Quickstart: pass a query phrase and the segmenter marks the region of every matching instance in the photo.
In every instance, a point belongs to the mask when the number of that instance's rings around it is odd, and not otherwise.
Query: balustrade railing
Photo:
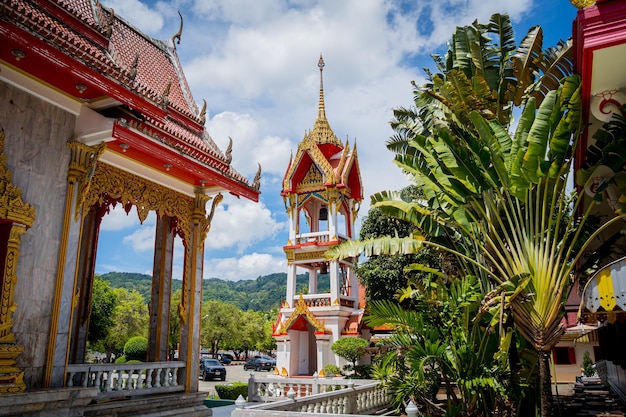
[[[185,369],[185,362],[179,361],[169,361],[165,362],[151,362],[131,364],[68,364],[66,375],[66,387],[95,387],[99,389],[99,398],[110,398],[124,396],[153,394],[167,392],[183,391],[185,387],[179,381],[181,371]]]
[[[257,402],[278,401],[287,398],[287,393],[292,389],[295,394],[295,398],[299,398],[325,392],[329,392],[347,388],[349,385],[356,386],[366,385],[375,382],[371,380],[352,380],[341,378],[314,378],[310,379],[298,378],[272,377],[265,377],[259,378],[255,376],[248,379],[248,395],[249,401]]]
[[[311,244],[323,244],[329,242],[331,237],[330,232],[326,231],[322,231],[320,232],[314,232],[304,233],[296,235],[296,245]],[[340,243],[348,239],[347,237],[337,233],[337,239]]]
[[[306,306],[310,308],[319,307],[328,307],[333,305],[330,293],[325,293],[323,294],[309,294],[303,295],[303,299]],[[354,308],[355,302],[354,298],[340,295],[338,301],[341,306]],[[296,301],[294,300],[294,306]]]
[[[353,414],[364,415],[373,414],[390,406],[390,396],[378,381],[364,380],[322,379],[304,380],[296,378],[283,378],[283,380],[267,378],[259,379],[250,378],[249,383],[249,394],[248,401],[267,401],[263,404],[255,405],[233,411],[232,417],[252,417],[266,415],[268,411],[282,411],[297,412],[307,414]]]

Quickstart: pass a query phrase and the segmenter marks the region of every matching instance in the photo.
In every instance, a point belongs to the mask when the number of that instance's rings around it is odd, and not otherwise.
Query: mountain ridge
[[[204,279],[202,285],[203,302],[216,300],[234,305],[241,310],[266,311],[279,307],[286,294],[287,273],[275,273],[267,275],[260,276],[253,280],[230,281],[219,278],[212,278]],[[123,288],[127,290],[137,290],[147,302],[150,298],[152,281],[151,275],[123,272],[111,272],[99,275],[102,279],[107,281],[112,288]],[[298,274],[296,281],[296,293],[308,293],[308,274]],[[325,288],[330,288],[328,275],[321,275],[318,281],[318,290],[323,293]],[[182,280],[172,279],[172,292],[182,289]]]

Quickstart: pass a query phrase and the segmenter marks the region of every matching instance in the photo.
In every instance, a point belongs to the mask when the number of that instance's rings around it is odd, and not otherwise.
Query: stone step
[[[165,417],[174,416],[203,417],[212,415],[211,409],[207,408],[203,403],[207,393],[182,393],[176,394],[156,395],[130,398],[128,397],[105,401],[98,402],[85,407],[84,417],[102,417],[106,416],[117,417]]]

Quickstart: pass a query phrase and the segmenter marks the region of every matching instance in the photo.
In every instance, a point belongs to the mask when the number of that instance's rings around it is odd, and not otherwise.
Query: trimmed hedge
[[[127,360],[129,361],[133,360],[146,361],[148,348],[148,342],[147,338],[140,336],[136,336],[129,339],[124,346],[123,352]]]
[[[215,389],[220,399],[236,400],[241,394],[243,398],[247,398],[248,394],[248,384],[240,382],[234,382],[230,384],[216,385]]]

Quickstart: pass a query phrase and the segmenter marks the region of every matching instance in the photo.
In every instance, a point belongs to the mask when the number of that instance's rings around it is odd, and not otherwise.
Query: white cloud
[[[153,251],[155,242],[155,232],[154,227],[146,226],[141,226],[132,233],[124,237],[123,240],[124,245],[130,246],[135,252],[140,252]]]
[[[205,262],[204,275],[205,279],[217,277],[222,279],[235,281],[245,279],[254,279],[261,276],[279,272],[287,272],[287,262],[285,257],[277,257],[264,253],[257,253],[255,252],[241,257],[221,258],[210,259]]]
[[[205,245],[205,251],[234,247],[238,253],[242,253],[246,249],[254,245],[261,244],[264,239],[268,239],[284,229],[284,224],[278,223],[270,211],[261,203],[255,203],[245,200],[237,200],[233,197],[227,196],[222,203],[217,207]]]
[[[207,128],[214,140],[223,151],[228,147],[228,137],[233,138],[233,158],[232,165],[246,177],[252,177],[257,171],[258,167],[257,163],[261,164],[263,173],[283,175],[289,160],[290,153],[298,144],[277,136],[265,136],[261,139],[257,121],[250,115],[227,111],[216,115],[207,122]]]
[[[144,3],[138,0],[102,0],[102,3],[107,7],[114,9],[116,16],[119,16],[130,22],[139,29],[148,34],[153,35],[157,34],[162,29],[164,22],[162,14],[158,11],[151,8]]]
[[[117,231],[127,229],[135,226],[139,224],[139,221],[135,207],[127,214],[121,204],[117,204],[115,207],[111,207],[109,212],[103,216],[100,228],[101,231]]]

